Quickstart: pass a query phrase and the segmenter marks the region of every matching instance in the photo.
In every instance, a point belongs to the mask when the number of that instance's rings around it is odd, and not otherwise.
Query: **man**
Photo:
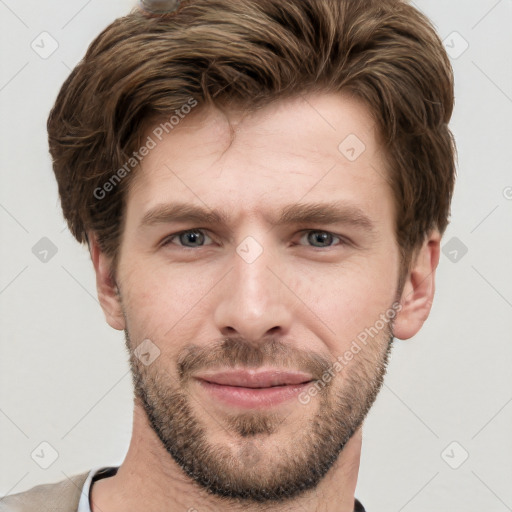
[[[16,511],[49,510],[89,512],[150,511],[307,511],[346,512],[365,509],[355,498],[363,422],[381,387],[393,340],[414,337],[428,316],[432,305],[441,236],[446,229],[454,183],[454,145],[448,126],[453,106],[453,83],[450,65],[439,38],[426,18],[410,5],[397,0],[191,0],[167,12],[151,3],[114,22],[98,37],[63,86],[48,121],[50,147],[65,219],[78,242],[87,241],[96,274],[98,296],[109,326],[124,331],[136,390],[132,441],[122,466],[94,469],[67,481],[40,487],[2,499],[0,509]]]

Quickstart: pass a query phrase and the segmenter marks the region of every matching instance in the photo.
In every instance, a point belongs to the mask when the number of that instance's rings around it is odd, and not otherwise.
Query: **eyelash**
[[[187,250],[198,249],[206,246],[193,247],[189,247],[181,245],[172,244],[172,240],[179,237],[181,235],[188,233],[201,233],[207,236],[207,230],[198,228],[199,229],[192,229],[186,230],[170,235],[164,239],[161,245],[163,246],[176,245],[179,249]],[[350,241],[343,237],[327,231],[315,229],[308,230],[304,230],[300,232],[302,234],[301,239],[302,237],[311,233],[321,233],[331,235],[336,239],[339,239],[340,243],[339,244],[323,247],[316,247],[311,245],[310,247],[320,250],[325,249],[329,249],[333,247],[350,245]]]

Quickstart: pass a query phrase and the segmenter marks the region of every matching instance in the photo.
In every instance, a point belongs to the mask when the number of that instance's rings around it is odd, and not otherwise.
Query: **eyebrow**
[[[374,232],[376,228],[374,223],[360,208],[338,202],[331,202],[327,203],[293,204],[285,206],[277,216],[273,216],[268,220],[271,225],[326,224],[346,224],[355,226],[369,232]],[[227,212],[220,210],[213,210],[206,207],[179,202],[175,203],[157,205],[145,213],[138,228],[150,227],[155,225],[176,222],[188,222],[211,225],[216,224],[228,225],[230,218]]]

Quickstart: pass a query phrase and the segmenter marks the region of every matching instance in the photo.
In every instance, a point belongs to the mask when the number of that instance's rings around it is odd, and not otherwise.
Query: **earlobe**
[[[124,330],[125,324],[118,287],[115,278],[112,273],[111,261],[100,249],[94,232],[88,232],[89,248],[96,276],[96,282],[98,298],[108,324],[115,329],[120,330]]]
[[[393,331],[395,337],[402,340],[409,339],[418,332],[429,315],[431,310],[435,289],[435,273],[440,257],[440,242],[441,236],[438,231],[434,229],[428,236],[414,258],[406,278],[400,301],[401,309],[395,320]]]

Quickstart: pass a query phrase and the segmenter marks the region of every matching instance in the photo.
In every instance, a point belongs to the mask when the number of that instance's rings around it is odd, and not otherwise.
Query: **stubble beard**
[[[330,382],[322,383],[323,387],[307,406],[297,402],[297,407],[304,407],[304,421],[290,429],[287,419],[278,413],[255,411],[228,416],[221,426],[206,410],[202,416],[196,412],[198,401],[192,397],[187,386],[187,378],[191,368],[217,364],[249,366],[276,365],[276,361],[288,362],[294,358],[287,356],[293,350],[274,340],[255,347],[238,338],[222,339],[211,354],[202,349],[192,348],[183,354],[174,377],[162,364],[144,365],[130,349],[130,362],[136,397],[140,400],[150,423],[165,449],[188,476],[203,489],[216,496],[231,502],[260,504],[286,502],[317,486],[338,458],[344,447],[361,425],[381,389],[386,371],[393,339],[392,326],[388,326],[356,355]],[[214,442],[211,437],[212,426],[226,431],[231,439],[229,443]],[[333,363],[305,354],[319,376],[322,365],[331,368]],[[127,347],[133,347],[127,330],[125,330]],[[294,432],[286,437],[281,433],[285,430]],[[275,443],[278,435],[280,443]]]

